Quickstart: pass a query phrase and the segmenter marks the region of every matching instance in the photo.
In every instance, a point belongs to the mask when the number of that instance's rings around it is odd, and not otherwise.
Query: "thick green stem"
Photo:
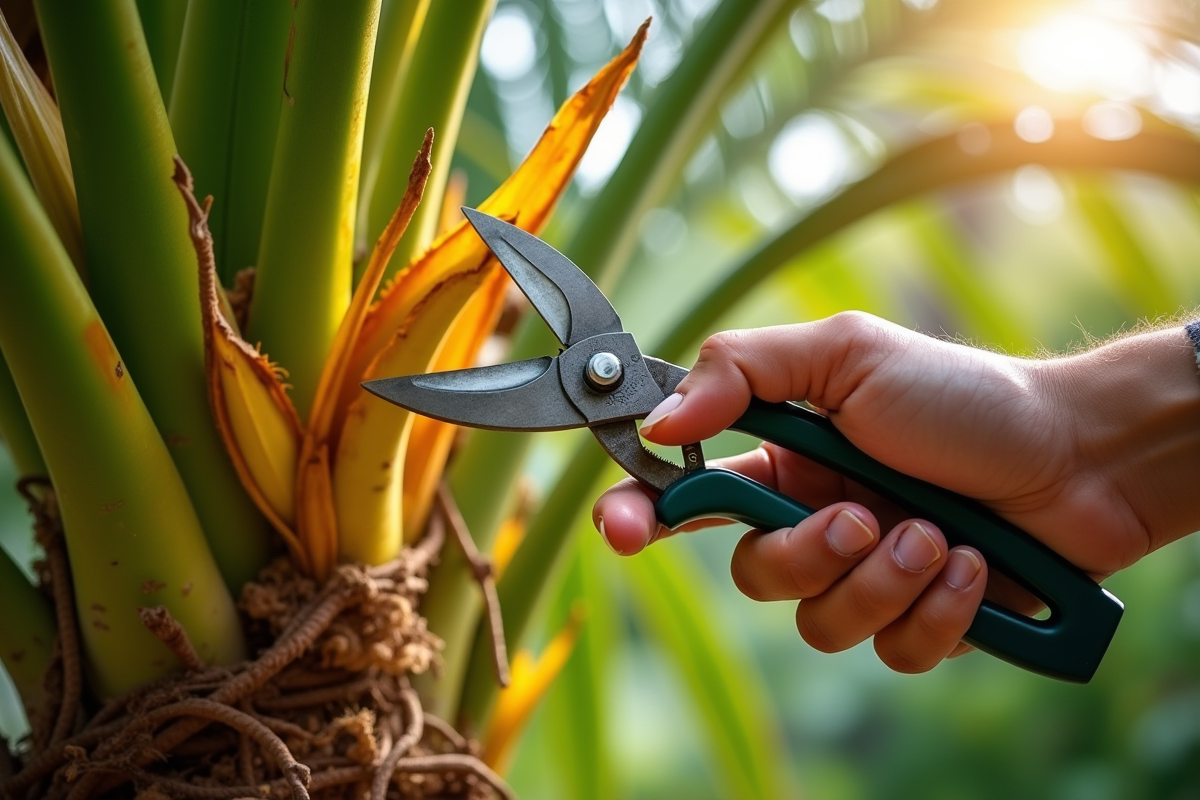
[[[90,294],[130,373],[137,376],[140,391],[192,497],[222,572],[231,587],[239,587],[265,563],[269,550],[268,527],[241,486],[213,423],[204,388],[204,359],[195,258],[183,204],[172,181],[174,145],[133,0],[38,0],[36,7],[62,113],[75,182],[86,249]]]
[[[724,0],[687,48],[687,55],[649,103],[644,118],[619,166],[590,206],[586,218],[564,251],[606,290],[613,288],[631,258],[637,241],[638,219],[650,208],[662,201],[716,114],[720,104],[767,37],[773,33],[793,4],[792,0]]]
[[[369,206],[369,199],[375,186],[384,153],[396,144],[389,137],[393,129],[401,96],[430,4],[430,0],[395,0],[383,6],[372,71],[363,147],[362,174],[359,189],[359,206],[361,213],[358,223],[359,230],[364,230],[370,215],[365,212]],[[359,240],[359,253],[365,253],[368,242]],[[442,130],[435,128],[435,132],[442,140]]]
[[[303,420],[307,417],[326,356],[350,301],[353,238],[365,114],[381,0],[345,0],[341,2],[300,2],[291,31],[282,110],[275,147],[247,339],[262,343],[264,353],[288,371],[294,403]],[[408,160],[423,137],[418,134],[402,148]]]
[[[56,626],[51,607],[5,550],[0,549],[0,608],[5,609],[0,621],[0,660],[19,693],[28,716],[32,717],[42,709],[48,697],[42,680],[52,657]]]
[[[177,146],[194,177],[197,197],[213,196],[213,207],[209,219],[218,271],[224,284],[231,287],[236,271],[254,264],[257,259],[283,93],[284,63],[292,16],[292,4],[279,0],[197,0],[189,5],[169,115]]]
[[[228,665],[244,656],[239,619],[204,536],[186,489],[123,361],[9,147],[0,147],[0,300],[0,347],[21,396],[53,482],[70,559],[77,611],[91,673],[101,695],[116,694],[167,674],[179,667],[169,650],[146,630],[137,616],[138,607],[162,604],[183,625],[203,659]]]
[[[195,7],[202,4],[198,2],[190,3],[186,0],[137,0],[138,9],[160,92],[165,104],[170,102],[186,15],[190,6]]]
[[[437,136],[431,173],[422,202],[390,262],[388,276],[403,267],[431,243],[437,231],[445,188],[467,98],[476,71],[480,41],[496,0],[438,0],[431,4],[397,101],[389,129],[382,135],[383,149],[374,186],[364,186],[366,220],[358,238],[364,249],[380,235],[405,192],[411,163],[411,151],[426,129],[433,127]]]

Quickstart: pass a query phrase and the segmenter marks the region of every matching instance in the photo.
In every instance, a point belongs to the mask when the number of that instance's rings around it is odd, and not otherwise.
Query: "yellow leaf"
[[[208,207],[202,208],[193,195],[193,181],[182,161],[176,156],[175,181],[180,184],[188,210],[192,239],[198,255],[202,322],[204,329],[206,383],[210,405],[219,431],[244,488],[285,541],[297,562],[307,570],[309,561],[294,532],[296,464],[302,436],[300,422],[282,383],[280,370],[236,334],[224,316],[218,294],[212,239],[207,223]]]
[[[328,453],[336,434],[338,390],[344,381],[348,362],[347,356],[359,334],[376,290],[388,263],[420,202],[431,168],[430,157],[434,131],[428,128],[421,148],[414,162],[405,194],[374,249],[368,265],[336,334],[322,371],[303,441],[300,459],[303,468],[297,477],[299,501],[298,533],[301,543],[310,554],[315,575],[322,580],[330,575],[338,550],[337,516],[333,512],[333,494]]]
[[[408,443],[404,467],[402,496],[403,526],[406,541],[414,540],[424,525],[459,426],[419,415],[414,420]],[[506,294],[511,282],[506,272],[495,269],[491,275],[471,298],[453,323],[430,370],[435,372],[467,368],[475,364],[479,353],[494,329],[503,309]]]
[[[444,194],[437,233],[443,235],[450,231],[464,219],[460,209],[465,203],[468,177],[464,171],[456,169],[450,175]]]
[[[362,391],[358,383],[369,378],[426,372],[433,364],[446,333],[475,288],[481,285],[495,265],[488,249],[464,220],[400,273],[370,309],[346,365],[335,417],[344,421],[335,456],[333,487],[336,501],[340,557],[370,561],[394,557],[401,540],[403,474],[412,416]],[[631,44],[561,108],[524,163],[479,209],[495,216],[512,219],[527,231],[541,230],[594,134],[635,64],[647,31],[644,25]]]
[[[495,710],[482,741],[483,747],[482,759],[501,775],[505,770],[512,749],[537,706],[567,662],[573,650],[586,615],[578,604],[572,611],[566,625],[545,648],[536,663],[527,651],[518,652],[511,665],[511,684],[500,691]]]
[[[77,201],[64,131],[58,107],[25,58],[4,17],[0,13],[0,101],[34,188],[54,228],[81,277],[85,278],[83,241]]]
[[[510,221],[527,231],[537,233],[543,228],[560,196],[566,188],[591,139],[636,63],[646,36],[648,22],[641,27],[630,44],[561,107],[522,164],[478,209],[483,212]],[[407,320],[413,307],[453,273],[476,270],[488,259],[490,252],[464,219],[399,274],[370,310],[354,348],[338,407],[344,408],[360,394],[359,382],[381,374],[368,371],[372,361],[388,346],[395,331]]]
[[[339,555],[343,560],[379,563],[396,557],[402,542],[402,513],[403,461],[414,415],[363,391],[347,410],[336,456],[333,484],[339,535]],[[414,310],[376,362],[380,374],[411,374],[424,372],[437,356],[448,324],[484,280],[484,264],[474,271],[454,275],[441,284]]]
[[[496,579],[500,580],[520,545],[525,537],[527,529],[527,510],[523,509],[507,518],[500,526],[493,544],[491,558]]]

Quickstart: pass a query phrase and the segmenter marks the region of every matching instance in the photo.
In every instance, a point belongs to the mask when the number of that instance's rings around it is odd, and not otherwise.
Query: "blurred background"
[[[667,341],[688,364],[704,334],[720,329],[803,321],[850,309],[865,310],[918,330],[1031,357],[1061,352],[1200,305],[1200,5],[1193,0],[825,0],[787,3],[729,81],[715,117],[690,122],[699,132],[618,241],[604,187],[628,172],[655,168],[638,162],[637,137],[664,118],[662,104],[681,95],[688,48],[723,3],[718,0],[500,0],[487,32],[455,159],[470,205],[486,197],[530,148],[559,104],[623,46],[647,17],[654,17],[641,63],[593,143],[546,236],[589,270],[588,254],[622,262],[621,277],[604,288],[646,352]],[[1058,684],[976,653],[921,676],[893,675],[877,661],[869,643],[836,656],[812,652],[795,634],[792,604],[755,604],[733,589],[727,563],[740,531],[733,527],[673,538],[636,559],[618,560],[592,531],[584,499],[578,519],[562,521],[569,544],[530,646],[538,651],[573,613],[587,615],[574,652],[532,721],[507,774],[523,798],[951,798],[1200,798],[1200,535],[1183,540],[1105,583],[1127,606],[1125,619],[1095,680],[1086,687]],[[534,502],[569,469],[577,437],[538,435],[523,478]],[[26,527],[15,492],[0,491],[0,530]],[[0,699],[0,729],[10,734],[22,726],[11,697]],[[731,433],[706,450],[711,457],[754,445]],[[12,486],[11,466],[0,461],[0,486]],[[722,308],[714,322],[698,310]]]

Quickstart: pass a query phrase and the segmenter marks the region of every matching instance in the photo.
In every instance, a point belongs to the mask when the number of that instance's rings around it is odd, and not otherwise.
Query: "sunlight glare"
[[[1145,94],[1150,81],[1151,59],[1144,46],[1115,23],[1080,14],[1067,14],[1054,18],[1024,35],[1019,46],[1019,59],[1022,69],[1037,82],[1052,90],[1068,92],[1097,92],[1116,99],[1130,99]]]
[[[1200,71],[1180,61],[1172,60],[1158,63],[1155,77],[1159,98],[1169,112],[1187,118],[1200,117]]]
[[[622,159],[641,120],[642,112],[639,104],[620,94],[600,125],[577,170],[577,181],[580,188],[586,195],[592,193],[605,183]]]
[[[1096,138],[1114,141],[1128,139],[1140,132],[1142,124],[1139,112],[1133,107],[1127,104],[1109,101],[1104,101],[1090,106],[1083,116],[1082,125],[1085,131]]]
[[[805,113],[789,121],[772,144],[768,156],[768,163],[771,175],[783,190],[796,201],[812,201],[830,193],[844,182],[850,165],[846,143],[839,127],[822,113]]]
[[[1047,141],[1054,135],[1054,121],[1047,110],[1039,106],[1028,106],[1020,111],[1014,121],[1014,129],[1020,139],[1032,143],[1039,143]]]
[[[523,76],[534,67],[537,51],[532,25],[526,14],[516,6],[505,6],[496,12],[485,32],[480,53],[480,58],[486,71],[498,80],[515,80]]]
[[[1057,220],[1061,215],[1064,205],[1063,193],[1057,181],[1051,172],[1044,167],[1034,164],[1027,164],[1016,170],[1012,179],[1012,197],[1014,201],[1014,210],[1020,218],[1032,224],[1046,224]]]
[[[824,17],[831,22],[838,23],[846,23],[854,21],[862,15],[864,8],[863,0],[823,0],[813,8],[817,14]]]

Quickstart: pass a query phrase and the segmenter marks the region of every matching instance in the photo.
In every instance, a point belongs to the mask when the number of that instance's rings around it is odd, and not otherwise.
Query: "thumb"
[[[642,423],[641,432],[647,439],[663,445],[678,445],[710,438],[729,426],[745,412],[752,396],[770,402],[804,400],[833,413],[878,364],[903,345],[904,337],[916,334],[864,313],[848,312],[816,322],[724,332],[713,335],[701,346],[696,364],[671,395],[656,407]]]

